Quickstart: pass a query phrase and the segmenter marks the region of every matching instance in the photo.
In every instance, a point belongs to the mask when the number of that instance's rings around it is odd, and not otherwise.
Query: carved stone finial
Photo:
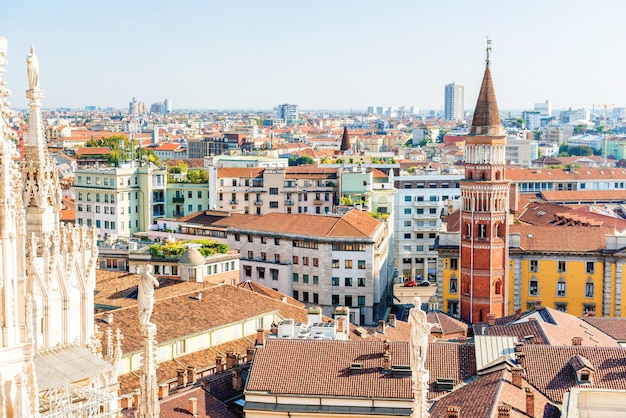
[[[489,36],[490,35],[487,35],[486,40],[486,67],[489,68],[490,64],[491,47],[492,41]]]

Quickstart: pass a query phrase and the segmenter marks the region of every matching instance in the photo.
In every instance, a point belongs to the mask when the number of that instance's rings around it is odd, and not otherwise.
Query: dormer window
[[[575,373],[577,384],[584,384],[593,383],[593,377],[595,369],[592,363],[585,357],[579,354],[575,354],[569,361],[570,366],[572,367]]]

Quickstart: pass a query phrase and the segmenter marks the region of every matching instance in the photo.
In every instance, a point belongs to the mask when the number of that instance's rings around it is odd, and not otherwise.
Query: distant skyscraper
[[[372,106],[368,106],[367,111],[368,114],[373,114],[374,112],[374,107]]]
[[[540,112],[540,116],[543,117],[551,117],[552,115],[551,101],[548,99],[544,101],[546,102],[540,103],[535,103],[534,108],[535,111]]]
[[[381,115],[383,115],[384,111],[384,108],[382,106],[378,106],[377,108],[376,106],[376,114]]]
[[[444,117],[445,120],[456,121],[464,120],[464,86],[456,83],[452,83],[445,86],[445,94]]]
[[[286,121],[293,120],[298,120],[299,116],[298,105],[290,104],[280,104],[275,110],[275,115],[277,119],[281,119]]]
[[[170,99],[164,99],[164,113],[167,114],[171,113],[172,111],[172,103]]]

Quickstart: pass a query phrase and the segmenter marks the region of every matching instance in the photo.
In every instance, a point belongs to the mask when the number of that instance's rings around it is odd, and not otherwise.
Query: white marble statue
[[[29,87],[30,90],[36,90],[39,86],[39,66],[38,59],[36,55],[34,46],[31,46],[30,52],[27,57],[27,64]]]
[[[411,368],[415,370],[425,370],[425,362],[428,345],[428,341],[431,329],[435,325],[428,323],[426,314],[421,308],[421,300],[419,297],[415,297],[413,301],[414,306],[409,313],[409,322],[411,325],[410,347],[411,351]]]
[[[159,282],[152,273],[152,266],[149,264],[145,264],[138,287],[138,299],[139,319],[141,325],[149,325],[154,305],[154,288],[159,286]]]

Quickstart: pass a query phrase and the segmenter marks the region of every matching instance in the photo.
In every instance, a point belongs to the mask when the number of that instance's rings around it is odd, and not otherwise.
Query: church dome
[[[199,265],[204,264],[204,258],[197,248],[188,248],[183,254],[180,259],[178,263],[182,264]]]

